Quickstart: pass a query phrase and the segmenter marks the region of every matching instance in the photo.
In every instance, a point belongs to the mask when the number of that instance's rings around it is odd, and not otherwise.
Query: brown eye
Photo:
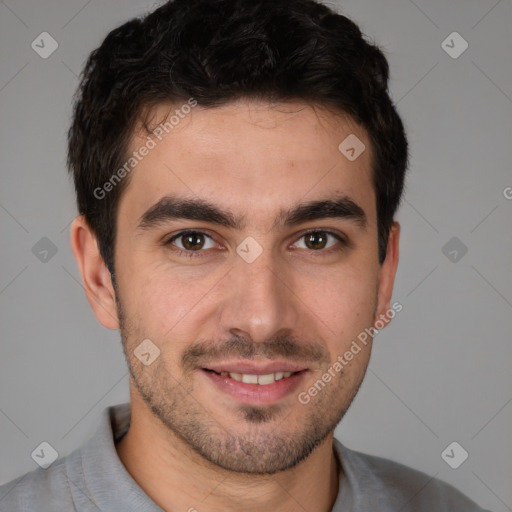
[[[204,237],[200,234],[187,234],[182,236],[182,242],[183,246],[187,249],[192,250],[200,249],[204,243]]]
[[[334,233],[327,231],[322,231],[318,230],[316,231],[312,231],[302,235],[301,240],[304,239],[304,246],[299,248],[309,249],[315,251],[319,251],[323,249],[329,248],[336,244],[336,241],[340,242],[343,246],[343,239],[338,235]],[[329,242],[329,237],[334,240],[331,242]]]
[[[167,244],[175,245],[178,249],[186,251],[197,252],[203,249],[214,248],[214,243],[210,236],[198,231],[190,231],[186,232],[182,232],[176,235],[169,240]],[[210,242],[210,246],[207,245],[208,239]]]
[[[323,249],[327,242],[327,238],[324,233],[320,232],[314,232],[316,233],[311,233],[305,236],[305,242],[307,247],[311,249]]]

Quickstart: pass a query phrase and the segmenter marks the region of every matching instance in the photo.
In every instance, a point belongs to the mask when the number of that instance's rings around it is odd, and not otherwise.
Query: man
[[[357,393],[366,372],[375,330],[382,329],[402,307],[391,299],[398,259],[400,226],[393,218],[400,203],[408,154],[403,125],[388,96],[388,63],[379,49],[365,41],[354,23],[313,0],[175,0],[112,31],[88,60],[75,105],[69,137],[68,165],[74,177],[80,214],[71,226],[71,243],[91,307],[104,327],[120,330],[130,374],[130,403],[107,408],[95,436],[73,454],[6,484],[0,490],[1,511],[280,511],[483,511],[480,507],[448,484],[394,462],[350,450],[332,435]]]

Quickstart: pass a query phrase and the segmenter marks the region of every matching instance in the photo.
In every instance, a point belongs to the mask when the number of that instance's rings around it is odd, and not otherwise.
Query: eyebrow
[[[206,222],[241,231],[245,226],[245,216],[237,216],[230,210],[221,208],[203,199],[192,199],[173,196],[164,196],[140,216],[137,230],[144,231],[150,230],[171,220],[186,219]],[[308,221],[319,219],[334,218],[345,219],[356,223],[356,225],[363,229],[367,227],[367,217],[363,209],[356,202],[345,196],[332,199],[318,200],[298,204],[289,209],[281,209],[271,229],[275,230],[280,227],[292,227]]]

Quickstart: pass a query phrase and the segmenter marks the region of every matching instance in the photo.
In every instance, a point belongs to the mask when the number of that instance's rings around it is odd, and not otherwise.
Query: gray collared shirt
[[[62,459],[58,459],[47,469],[39,468],[0,486],[0,512],[6,512],[136,512],[162,512],[161,508],[152,501],[128,473],[117,454],[115,444],[127,433],[130,422],[130,403],[107,407],[103,412],[100,424],[92,437],[81,447]],[[332,512],[487,512],[450,485],[423,473],[390,460],[365,454],[348,448],[335,438],[334,445],[345,474],[340,480],[339,492]],[[201,510],[200,504],[191,503],[189,507]]]

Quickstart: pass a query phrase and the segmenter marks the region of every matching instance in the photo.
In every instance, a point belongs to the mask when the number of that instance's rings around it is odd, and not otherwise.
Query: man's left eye
[[[310,249],[315,251],[324,249],[329,248],[335,245],[337,240],[339,242],[344,242],[342,238],[338,235],[334,233],[327,231],[312,231],[302,235],[299,240],[304,240],[303,247],[299,247],[301,248]],[[331,243],[327,240],[331,237]]]

